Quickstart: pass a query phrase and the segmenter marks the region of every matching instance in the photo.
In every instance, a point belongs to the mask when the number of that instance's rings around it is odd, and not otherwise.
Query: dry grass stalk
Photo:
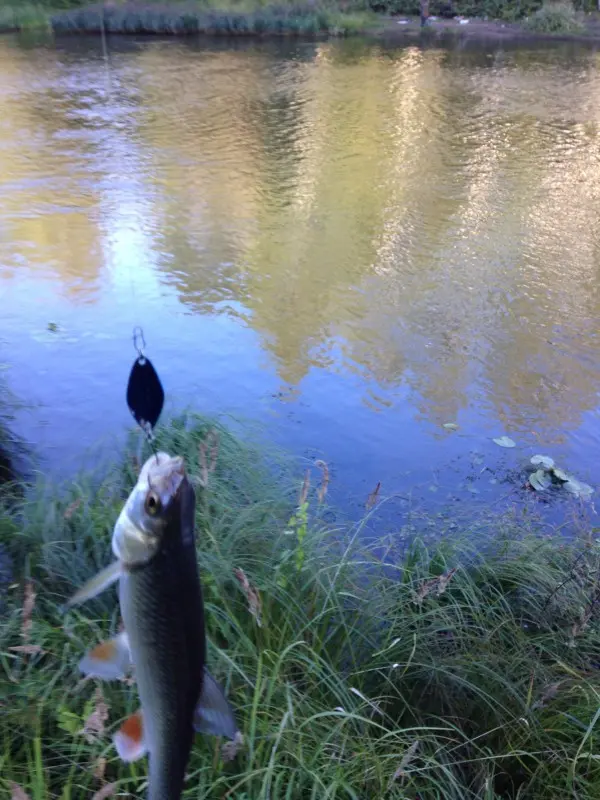
[[[244,571],[240,568],[235,568],[234,573],[240,584],[246,596],[249,610],[256,621],[257,625],[261,628],[262,624],[261,614],[262,612],[262,602],[258,590],[251,585]]]
[[[307,500],[310,487],[310,475],[309,470],[306,470],[305,476],[303,482],[300,492],[299,497],[299,506],[302,506]]]
[[[243,735],[238,730],[233,741],[229,741],[224,743],[221,749],[221,756],[223,761],[227,763],[233,760],[241,749],[243,747],[244,741]]]
[[[96,762],[93,772],[94,777],[99,781],[103,782],[107,763],[107,759],[104,757],[99,757]]]
[[[11,800],[30,800],[29,796],[20,786],[13,782],[10,784],[11,792]]]
[[[206,436],[205,440],[201,441],[199,445],[200,470],[201,472],[199,480],[200,485],[205,488],[208,486],[209,476],[215,471],[218,456],[219,442],[218,434],[215,430],[211,429]]]
[[[105,800],[110,797],[114,796],[117,788],[117,784],[116,782],[107,784],[100,789],[92,796],[91,800]]]
[[[22,609],[22,615],[21,636],[25,642],[28,642],[30,634],[32,622],[32,615],[35,603],[36,595],[32,582],[28,580],[25,584],[24,593],[24,599]]]
[[[376,486],[374,490],[370,493],[367,499],[365,506],[367,510],[369,510],[374,507],[378,500],[381,487],[381,482],[379,481]]]
[[[406,768],[413,759],[417,751],[420,744],[420,740],[415,740],[406,751],[402,759],[398,768],[395,772],[390,783],[390,784],[399,779],[406,778],[407,776]]]
[[[455,567],[445,573],[435,578],[425,580],[413,594],[413,602],[419,604],[430,594],[434,593],[438,596],[442,595],[446,590],[449,582],[459,568]]]
[[[82,499],[78,498],[71,503],[69,505],[66,509],[63,516],[65,520],[70,520],[76,510],[80,507],[82,503]]]
[[[326,462],[320,459],[315,462],[315,466],[322,470],[322,480],[317,492],[318,503],[322,503],[327,493],[330,479],[330,473],[329,468]]]
[[[97,687],[94,694],[95,708],[85,721],[84,726],[81,732],[89,743],[91,743],[101,738],[105,732],[105,724],[108,719],[108,707],[104,699],[101,688]]]
[[[27,655],[33,655],[46,653],[41,646],[32,644],[26,644],[24,645],[12,646],[8,648],[10,651],[20,653]]]

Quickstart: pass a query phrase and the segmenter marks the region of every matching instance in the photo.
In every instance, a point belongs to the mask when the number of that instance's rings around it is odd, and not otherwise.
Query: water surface
[[[498,475],[537,452],[548,453],[594,485],[600,480],[600,327],[600,55],[590,49],[386,49],[362,42],[280,43],[110,39],[108,62],[96,38],[72,39],[32,48],[6,36],[0,39],[0,336],[13,390],[37,408],[19,417],[19,428],[56,474],[72,474],[91,445],[111,437],[131,422],[123,396],[132,357],[132,326],[141,324],[173,410],[191,403],[201,411],[228,413],[261,423],[272,438],[300,456],[325,458],[332,466],[334,496],[346,507],[360,509],[378,480],[383,494],[415,492],[427,502],[483,502],[507,492]],[[507,452],[490,441],[505,433],[519,445]]]

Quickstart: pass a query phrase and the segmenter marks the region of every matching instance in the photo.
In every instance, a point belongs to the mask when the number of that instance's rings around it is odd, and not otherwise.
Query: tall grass
[[[481,553],[472,542],[444,541],[428,549],[418,538],[402,553],[363,546],[359,530],[329,531],[320,523],[323,493],[300,480],[291,492],[283,471],[277,481],[259,453],[209,421],[193,416],[175,420],[160,436],[159,447],[183,455],[196,482],[198,555],[204,589],[210,667],[225,686],[238,718],[245,742],[233,760],[224,760],[219,740],[198,737],[188,771],[185,798],[253,800],[323,798],[440,800],[578,798],[589,800],[600,796],[597,730],[600,702],[600,634],[597,605],[600,600],[600,549],[594,538],[568,545],[518,529],[494,539]],[[134,442],[128,454],[102,482],[83,479],[61,494],[42,484],[30,487],[26,500],[5,498],[0,523],[0,539],[14,557],[19,575],[7,595],[0,634],[0,796],[15,782],[34,800],[88,798],[98,790],[144,797],[146,762],[121,765],[110,742],[110,733],[137,704],[132,680],[102,684],[80,679],[75,665],[85,650],[116,630],[120,619],[113,590],[60,618],[56,606],[109,558],[111,528],[135,477],[140,459]]]

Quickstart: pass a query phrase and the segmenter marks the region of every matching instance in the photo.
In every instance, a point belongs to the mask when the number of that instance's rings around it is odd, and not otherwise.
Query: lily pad
[[[549,488],[552,482],[551,479],[545,470],[540,469],[533,473],[529,477],[529,482],[533,488],[537,491],[543,491]]]
[[[507,436],[501,436],[503,437],[493,438],[493,442],[502,447],[507,448],[512,448],[516,446],[515,442]]]
[[[569,477],[569,479],[564,483],[564,487],[566,490],[580,498],[590,497],[595,490],[589,485],[583,482],[579,481],[573,477]]]
[[[447,430],[453,431],[458,430],[459,426],[455,423],[449,422],[442,425]]]
[[[531,464],[544,467],[545,469],[549,470],[553,468],[555,463],[551,457],[543,455],[536,455],[531,458]]]
[[[553,475],[556,479],[562,483],[569,482],[570,477],[565,471],[559,468],[555,467],[551,470]]]

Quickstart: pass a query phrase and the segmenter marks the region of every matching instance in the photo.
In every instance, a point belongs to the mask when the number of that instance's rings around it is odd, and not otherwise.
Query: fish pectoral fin
[[[127,633],[123,631],[115,637],[100,643],[86,653],[79,663],[79,670],[87,676],[108,680],[114,680],[125,676],[131,664],[131,657]]]
[[[130,762],[135,761],[143,757],[147,751],[147,746],[145,741],[142,711],[139,709],[127,718],[113,736],[113,740],[118,754],[121,759],[126,762]]]
[[[108,566],[101,570],[81,587],[77,591],[72,597],[63,604],[60,610],[64,613],[73,606],[84,602],[98,595],[119,579],[122,573],[122,563],[118,560],[113,562]]]
[[[234,739],[238,730],[233,711],[221,687],[208,670],[204,667],[203,689],[194,713],[194,728],[199,732],[216,736],[225,736],[232,740]]]

